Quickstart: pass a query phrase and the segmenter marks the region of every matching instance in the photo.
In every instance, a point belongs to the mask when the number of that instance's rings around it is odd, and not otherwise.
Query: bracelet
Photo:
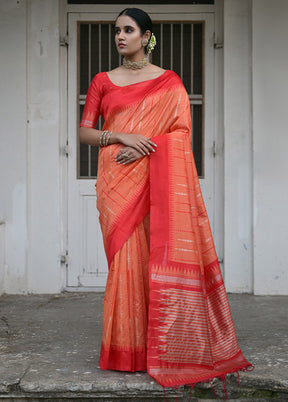
[[[108,132],[108,133],[106,137],[105,146],[109,145],[110,143],[110,138],[112,134],[112,131]]]
[[[99,144],[100,147],[102,147],[106,146],[110,144],[110,138],[112,134],[112,131],[106,130],[104,130],[101,134]]]
[[[100,147],[103,147],[104,146],[103,141],[104,138],[106,134],[106,131],[103,131],[101,134],[99,144]]]

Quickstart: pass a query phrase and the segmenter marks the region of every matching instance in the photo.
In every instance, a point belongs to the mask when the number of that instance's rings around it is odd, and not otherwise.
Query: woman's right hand
[[[146,138],[146,137],[140,134],[133,134],[119,133],[118,136],[118,141],[123,144],[123,145],[132,147],[145,156],[150,154],[150,152],[155,152],[155,147],[158,147],[157,146],[150,138]]]

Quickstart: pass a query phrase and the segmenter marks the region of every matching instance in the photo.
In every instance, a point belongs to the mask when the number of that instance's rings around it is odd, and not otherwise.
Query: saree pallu
[[[150,242],[150,293],[148,339],[148,373],[163,386],[193,385],[200,381],[210,381],[216,376],[224,381],[227,373],[254,368],[244,357],[238,344],[228,301],[215,249],[207,213],[202,196],[189,138],[188,136],[169,133],[153,140],[158,144],[157,153],[151,157],[150,170],[151,225]]]
[[[106,73],[100,73],[94,79],[89,89],[81,122],[82,126],[95,127],[100,112],[106,120],[103,129],[127,133],[139,133],[150,138],[157,144],[156,152],[135,162],[123,166],[116,163],[114,159],[123,145],[117,144],[100,149],[98,166],[97,191],[97,206],[109,268],[103,311],[103,333],[100,360],[100,368],[130,371],[147,370],[150,376],[163,386],[175,386],[212,380],[215,376],[224,379],[226,374],[253,367],[244,357],[238,345],[225,289],[201,192],[191,147],[191,115],[188,96],[180,78],[171,71],[167,70],[160,77],[140,83],[120,87],[113,84]]]

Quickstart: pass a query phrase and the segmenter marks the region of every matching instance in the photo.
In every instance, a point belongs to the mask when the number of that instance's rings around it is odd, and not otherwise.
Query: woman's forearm
[[[103,131],[98,130],[96,129],[85,127],[80,127],[79,134],[79,138],[81,143],[87,144],[95,146],[99,146],[100,144],[100,138]],[[112,132],[109,142],[110,144],[114,144],[120,142],[119,139],[119,135],[122,133]]]
[[[143,155],[149,154],[151,151],[155,152],[154,148],[156,146],[151,139],[147,138],[140,134],[130,134],[118,132],[113,131],[109,137],[109,145],[112,144],[120,143],[126,146],[129,146],[134,148]],[[83,143],[95,146],[100,146],[100,141],[101,135],[103,131],[91,128],[85,127],[80,127],[79,134],[80,142]]]

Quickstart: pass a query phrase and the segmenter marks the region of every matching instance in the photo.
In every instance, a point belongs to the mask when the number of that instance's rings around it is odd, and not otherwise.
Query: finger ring
[[[130,156],[126,153],[125,153],[121,156],[125,159],[128,159],[129,157]]]

